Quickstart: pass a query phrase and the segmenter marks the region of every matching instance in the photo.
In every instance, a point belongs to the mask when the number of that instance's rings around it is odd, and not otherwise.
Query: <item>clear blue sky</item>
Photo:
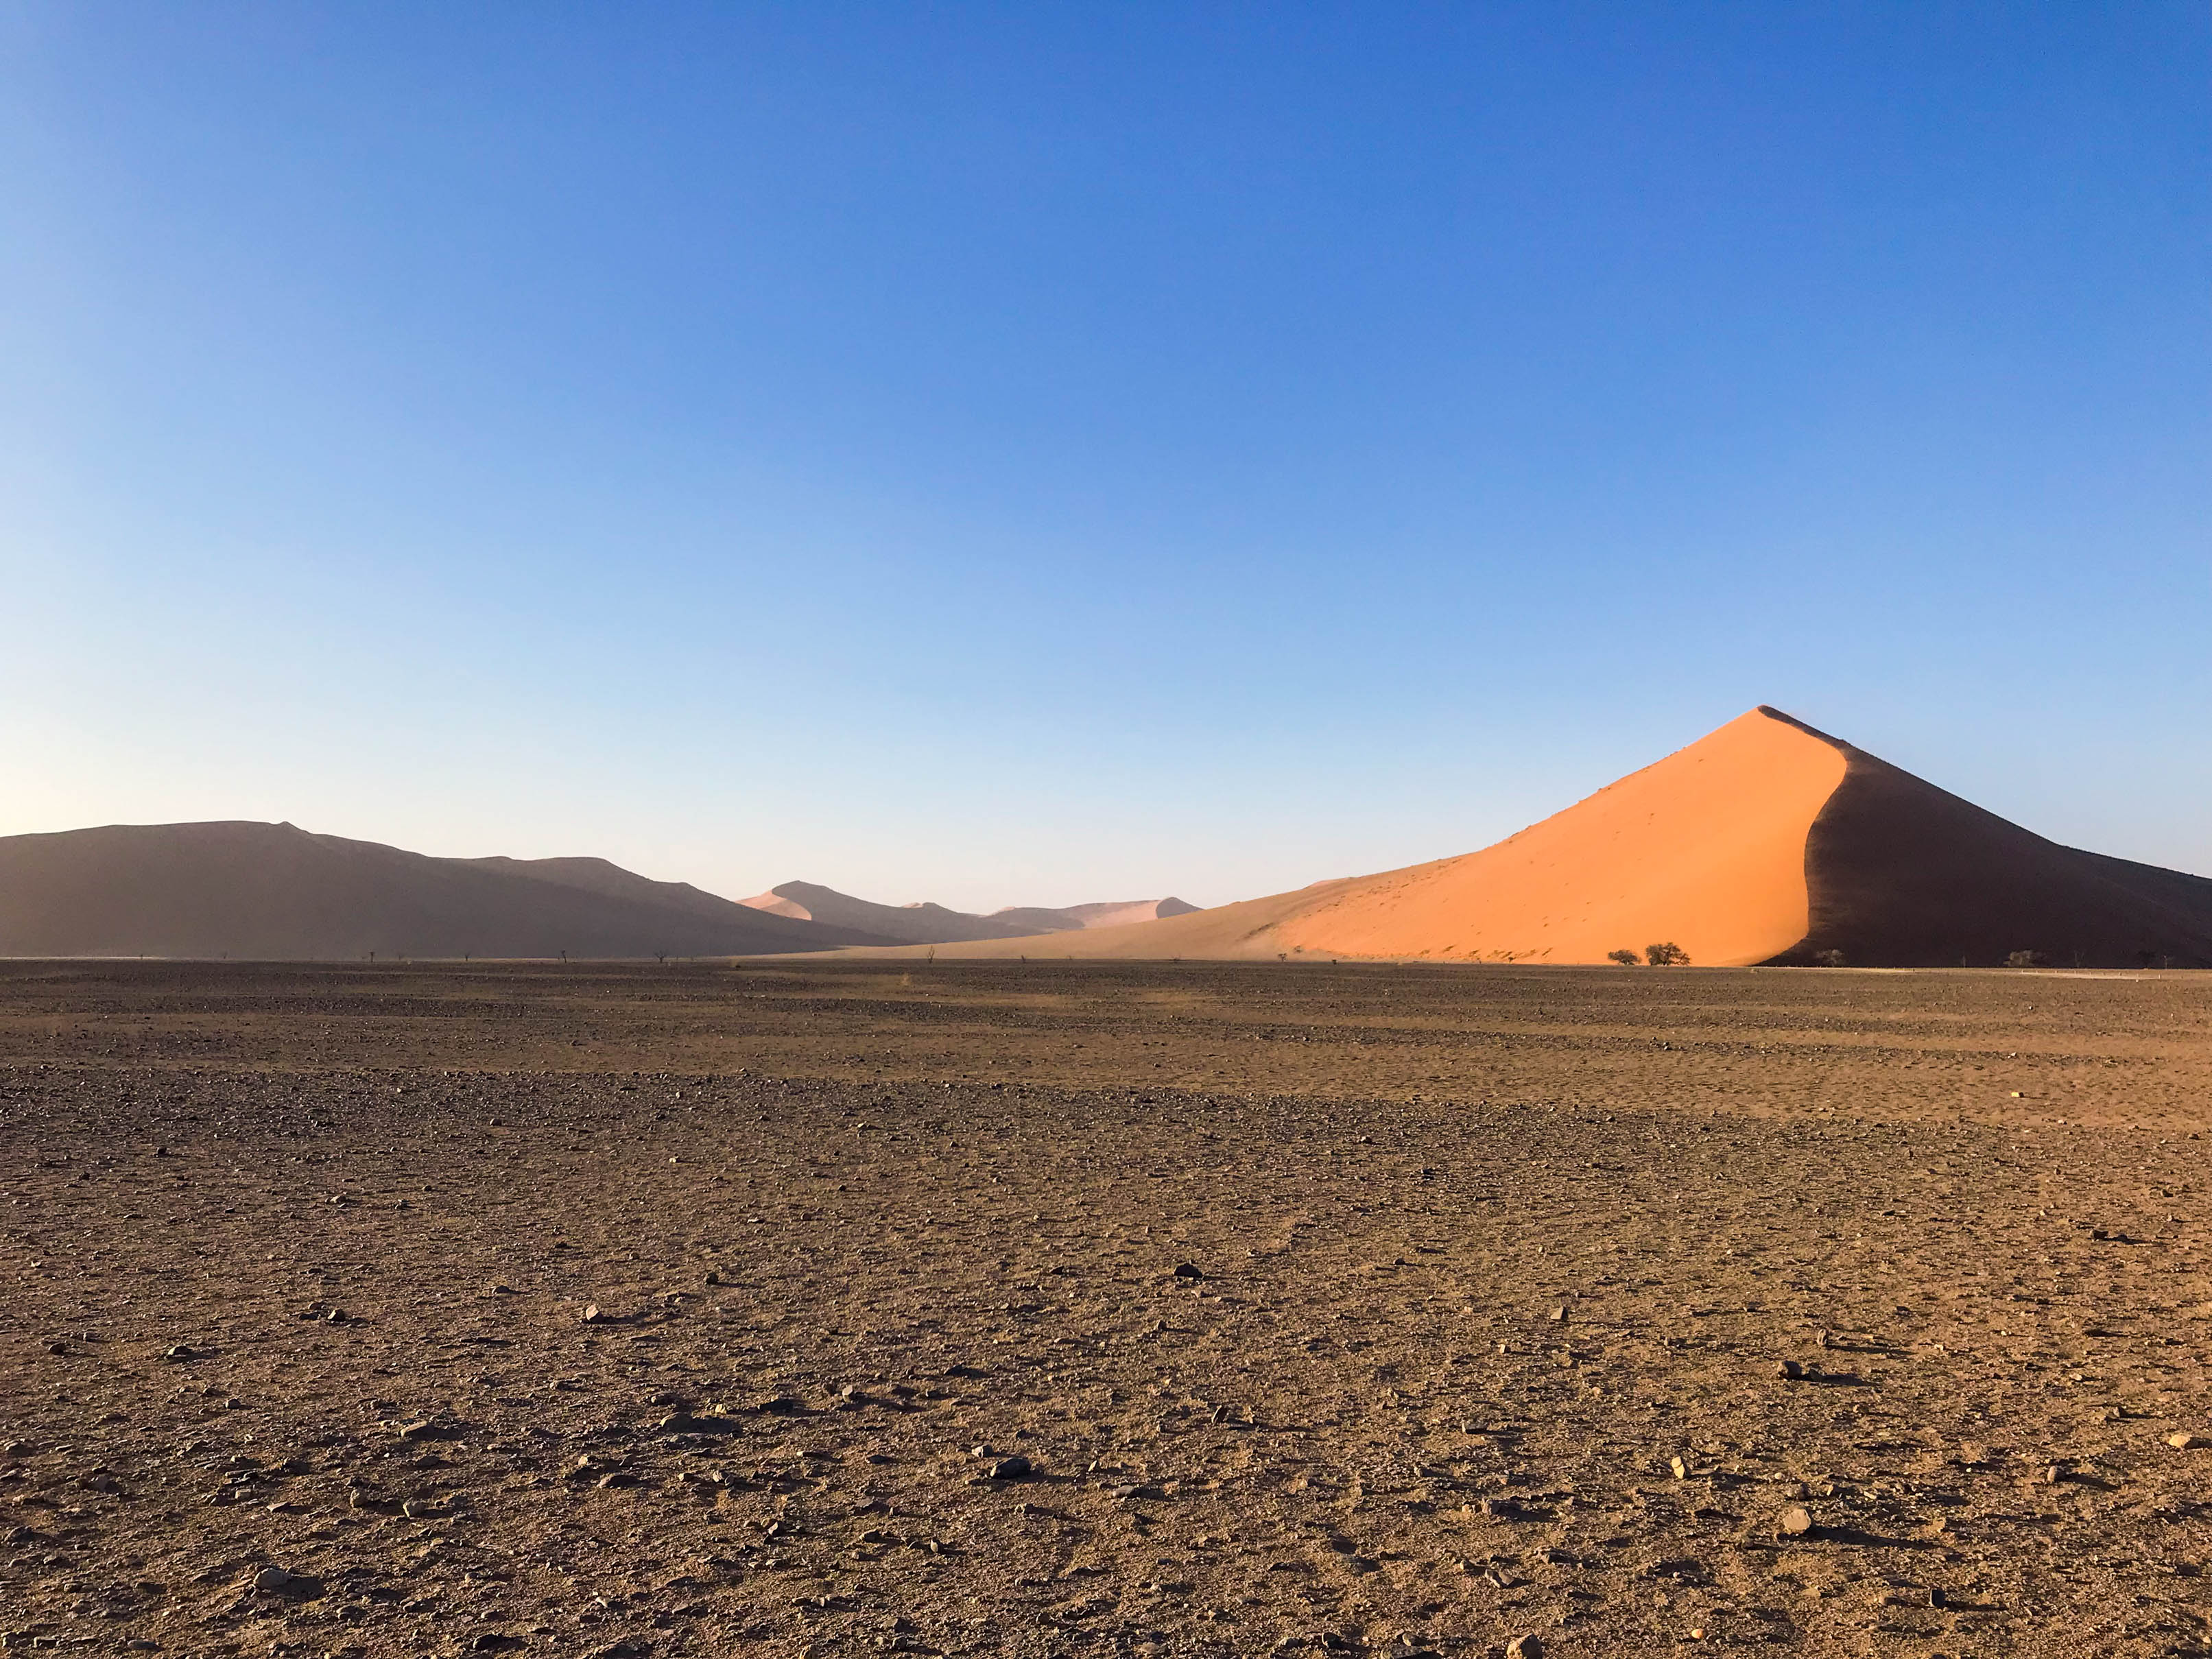
[[[1177,893],[1208,903],[1481,846],[1766,700],[2058,839],[2212,873],[2212,22],[2199,0],[2077,4],[358,5],[30,2],[0,11],[0,832],[204,817],[270,817],[441,853],[593,854],[737,895],[789,878],[978,907]]]

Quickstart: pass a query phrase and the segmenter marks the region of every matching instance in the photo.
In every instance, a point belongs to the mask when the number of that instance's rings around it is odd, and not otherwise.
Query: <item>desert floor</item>
[[[2212,975],[831,962],[722,967],[0,964],[0,1625],[9,1650],[183,1655],[1404,1654],[1594,1656],[1718,1650],[1818,1655],[2146,1655],[2204,1652],[2212,1603],[2212,1418],[2205,1395]]]

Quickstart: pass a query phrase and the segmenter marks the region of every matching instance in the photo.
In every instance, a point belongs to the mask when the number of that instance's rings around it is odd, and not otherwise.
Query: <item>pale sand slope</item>
[[[1223,958],[1284,955],[1570,963],[1602,962],[1610,950],[1678,943],[1695,963],[1718,965],[1763,962],[1806,937],[1809,913],[1805,854],[1809,828],[1844,777],[1847,758],[1837,745],[1763,708],[1747,714],[1692,745],[1494,846],[1469,854],[1143,924],[941,949],[939,955]]]

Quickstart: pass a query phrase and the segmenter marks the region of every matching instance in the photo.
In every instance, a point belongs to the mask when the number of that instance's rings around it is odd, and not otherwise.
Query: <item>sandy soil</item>
[[[835,963],[741,969],[40,966],[0,968],[0,1628],[9,1650],[183,1655],[1465,1654],[1733,1650],[1825,1655],[2198,1654],[2212,1613],[2212,1448],[2202,1354],[2212,979],[2200,975]]]

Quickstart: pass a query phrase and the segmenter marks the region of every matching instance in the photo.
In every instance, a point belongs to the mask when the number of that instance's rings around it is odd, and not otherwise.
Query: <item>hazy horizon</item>
[[[592,856],[738,899],[787,879],[969,910],[1175,895],[1204,906],[1470,850],[1515,832],[1765,702],[2062,843],[2212,875],[2212,483],[2207,295],[2212,20],[2197,6],[1693,13],[1664,6],[1191,9],[560,7],[525,15],[402,5],[165,9],[33,2],[0,16],[0,835],[125,822],[254,818],[446,855]]]

